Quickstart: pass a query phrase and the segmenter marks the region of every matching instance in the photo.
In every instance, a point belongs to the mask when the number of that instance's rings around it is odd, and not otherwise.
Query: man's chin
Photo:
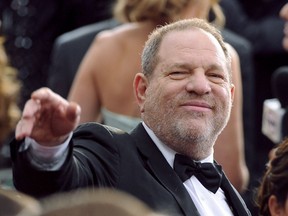
[[[184,121],[180,124],[183,130],[185,130],[185,129],[189,131],[189,130],[193,130],[194,132],[198,132],[197,131],[202,133],[204,131],[202,130],[207,130],[208,127],[207,126],[204,122],[200,122],[202,121],[198,119],[194,119],[192,120],[184,122],[186,121]]]

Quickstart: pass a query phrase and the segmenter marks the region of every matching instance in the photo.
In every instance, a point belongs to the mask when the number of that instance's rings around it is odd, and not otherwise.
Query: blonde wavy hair
[[[114,7],[114,17],[121,22],[139,22],[149,20],[162,23],[170,22],[177,19],[180,13],[190,2],[195,0],[118,0]],[[214,15],[214,19],[212,22],[218,27],[223,27],[225,23],[225,17],[219,3],[220,0],[210,0],[211,6],[211,10]]]
[[[21,86],[19,82],[16,77],[16,70],[8,65],[8,59],[3,45],[4,41],[4,38],[0,36],[0,144],[6,139],[10,132],[14,130],[16,124],[20,117],[20,111],[18,105],[17,105],[20,88]]]

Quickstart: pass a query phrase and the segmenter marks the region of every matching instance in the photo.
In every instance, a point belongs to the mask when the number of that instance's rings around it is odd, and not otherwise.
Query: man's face
[[[284,29],[284,33],[283,44],[284,49],[288,51],[288,3],[286,3],[282,8],[280,12],[280,14],[281,18],[282,18],[286,21]]]
[[[227,66],[224,53],[215,38],[211,35],[197,29],[175,32],[170,32],[163,40],[159,52],[159,61],[151,77],[147,82],[147,87],[145,93],[145,99],[140,105],[144,121],[162,141],[176,151],[188,155],[193,155],[193,150],[199,152],[200,147],[201,153],[198,157],[206,156],[211,153],[213,145],[218,135],[228,121],[231,107],[231,92],[233,93],[234,87],[230,84]],[[191,148],[191,144],[198,145],[198,148]]]

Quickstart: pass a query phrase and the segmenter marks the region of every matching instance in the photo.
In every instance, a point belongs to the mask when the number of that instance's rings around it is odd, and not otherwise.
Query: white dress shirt
[[[226,200],[223,190],[220,187],[215,194],[210,191],[203,186],[194,175],[190,179],[188,179],[183,183],[195,205],[201,216],[232,216],[233,214]],[[174,160],[176,152],[163,143],[159,140],[151,129],[143,122],[144,127],[151,138],[163,155],[171,167],[173,168]],[[203,160],[198,162],[208,162],[213,163],[213,152],[211,155]]]

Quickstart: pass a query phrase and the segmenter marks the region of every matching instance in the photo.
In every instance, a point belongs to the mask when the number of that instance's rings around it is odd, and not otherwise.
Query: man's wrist
[[[57,146],[48,146],[50,147],[40,145],[34,140],[28,137],[26,139],[25,137],[24,146],[22,150],[27,150],[28,152],[27,154],[30,160],[31,164],[36,167],[43,170],[56,170],[60,168],[62,166],[66,159],[68,152],[68,146],[72,136],[72,132],[71,132],[65,142]]]

